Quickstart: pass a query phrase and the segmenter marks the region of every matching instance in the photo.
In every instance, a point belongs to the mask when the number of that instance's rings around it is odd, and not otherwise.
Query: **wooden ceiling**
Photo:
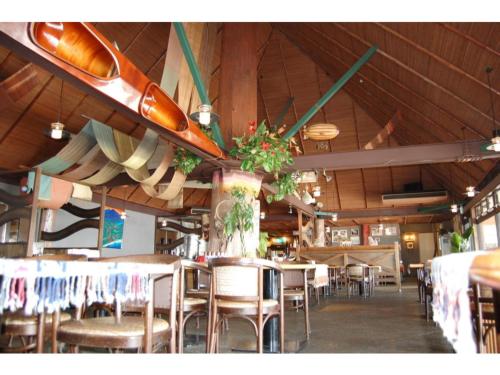
[[[298,142],[304,154],[359,150],[379,132],[398,110],[402,117],[394,132],[381,147],[447,142],[465,139],[482,139],[491,137],[492,119],[485,67],[489,65],[495,69],[491,77],[496,114],[500,114],[500,23],[487,23],[260,23],[257,28],[259,44],[258,119],[273,124],[292,97],[294,101],[284,116],[284,124],[293,125],[322,95],[370,46],[377,44],[379,48],[376,54],[309,123],[326,122],[337,124],[340,135],[332,141],[320,143],[298,137]],[[323,192],[319,199],[324,205],[323,210],[358,210],[382,207],[380,193],[401,192],[406,183],[420,182],[426,190],[447,189],[455,199],[463,199],[464,186],[478,184],[495,165],[495,159],[469,163],[453,163],[326,172],[333,177],[329,183],[321,176],[318,182]],[[45,137],[42,132],[57,118],[61,80],[37,66],[39,84],[15,104],[0,112],[0,169],[11,169],[35,165],[55,154],[64,144]],[[96,27],[111,41],[115,41],[125,55],[154,81],[160,82],[167,46],[170,27],[169,23],[95,23]],[[140,138],[145,129],[70,85],[65,83],[61,118],[70,132],[78,132],[87,120],[80,115],[91,116],[116,128]],[[109,195],[151,207],[167,209],[167,202],[149,197],[137,186],[111,188]],[[223,25],[219,23],[209,93],[216,112],[219,97],[219,66]],[[4,47],[0,47],[0,81],[9,77],[28,63]],[[184,189],[184,207],[210,207],[210,190]],[[442,218],[434,215],[389,219],[404,222],[429,222]],[[262,202],[263,207],[270,212],[285,212],[288,206],[281,204],[269,206]],[[364,219],[375,223],[385,218]]]

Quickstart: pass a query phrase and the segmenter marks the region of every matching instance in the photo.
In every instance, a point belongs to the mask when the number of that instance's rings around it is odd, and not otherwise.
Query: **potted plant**
[[[275,180],[273,184],[277,190],[277,194],[269,194],[266,199],[270,203],[275,200],[280,200],[295,191],[297,185],[291,173],[280,174],[283,167],[293,163],[292,155],[289,149],[288,141],[284,140],[275,132],[269,130],[264,121],[258,126],[255,121],[250,121],[248,128],[249,132],[241,137],[234,138],[236,145],[230,150],[229,155],[241,161],[240,171],[224,171],[224,190],[230,192],[233,201],[233,205],[224,218],[224,234],[230,238],[234,236],[235,232],[239,231],[241,244],[243,248],[243,253],[246,254],[244,232],[251,232],[254,228],[254,203],[260,191],[260,184],[262,177],[255,173],[262,170],[273,175]]]
[[[473,232],[473,228],[472,226],[466,230],[462,235],[456,232],[453,232],[451,236],[450,243],[451,241],[451,252],[453,253],[457,253],[467,251],[469,247],[470,243],[470,238]]]

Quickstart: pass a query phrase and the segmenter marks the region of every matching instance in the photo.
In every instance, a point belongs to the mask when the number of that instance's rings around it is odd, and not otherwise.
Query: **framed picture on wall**
[[[385,235],[388,236],[396,236],[397,234],[397,226],[393,225],[389,226],[386,226],[385,229]]]
[[[106,248],[117,249],[121,249],[122,247],[123,234],[124,220],[122,216],[124,210],[118,209],[116,208],[106,207],[104,217],[103,240],[103,247]]]
[[[351,228],[351,237],[354,236],[359,236],[359,229],[357,228]]]
[[[371,235],[372,237],[377,236],[382,236],[382,228],[379,228],[381,227],[377,225],[375,226],[371,226],[370,231],[371,231]]]
[[[406,248],[409,249],[414,249],[414,242],[406,242]]]

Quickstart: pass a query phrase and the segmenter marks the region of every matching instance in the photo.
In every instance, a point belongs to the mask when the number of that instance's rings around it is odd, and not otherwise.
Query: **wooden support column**
[[[33,250],[34,242],[36,241],[37,227],[38,222],[37,218],[38,214],[38,199],[40,187],[42,173],[41,172],[41,168],[37,167],[35,170],[35,175],[34,179],[32,195],[33,195],[32,202],[30,218],[30,222],[27,243],[27,249],[26,256],[29,257],[33,256]]]
[[[102,254],[103,243],[104,225],[104,220],[106,203],[107,189],[104,185],[102,188],[101,197],[101,203],[99,216],[99,220],[98,239],[97,247],[99,251],[99,255],[101,258]]]
[[[301,210],[297,210],[298,220],[298,226],[299,238],[298,245],[296,251],[296,256],[297,260],[300,260],[300,252],[303,240],[302,231],[302,225],[303,227],[302,218],[302,212]]]
[[[257,69],[258,65],[256,31],[256,23],[224,23],[222,33],[222,48],[220,70],[220,78],[218,110],[221,118],[221,130],[226,145],[228,149],[234,146],[233,137],[241,136],[248,128],[248,121],[257,120]]]

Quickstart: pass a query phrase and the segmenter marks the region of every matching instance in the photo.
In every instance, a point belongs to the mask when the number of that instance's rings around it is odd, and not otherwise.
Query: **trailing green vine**
[[[176,169],[180,170],[186,176],[192,172],[202,161],[202,159],[191,152],[181,147],[177,147],[174,160],[176,164]]]
[[[253,220],[254,212],[252,203],[253,197],[251,201],[247,200],[246,190],[242,188],[232,188],[231,194],[234,202],[231,208],[224,218],[224,233],[231,239],[237,229],[239,231],[241,243],[244,250],[245,248],[244,233],[253,229]]]
[[[285,198],[285,196],[293,194],[297,187],[297,182],[293,177],[292,173],[286,173],[278,178],[272,185],[278,190],[276,194],[271,194],[267,195],[266,199],[268,203],[272,203],[273,201],[277,201],[281,200]]]

